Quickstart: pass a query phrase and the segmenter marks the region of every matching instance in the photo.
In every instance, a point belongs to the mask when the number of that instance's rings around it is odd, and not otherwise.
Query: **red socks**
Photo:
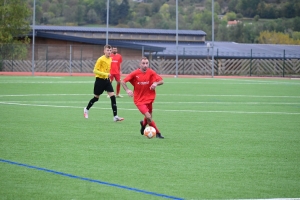
[[[154,127],[156,129],[156,133],[160,133],[160,132],[156,125],[154,121],[152,119],[152,122],[148,125]]]
[[[116,89],[116,95],[119,95],[120,91],[120,84],[117,84]]]

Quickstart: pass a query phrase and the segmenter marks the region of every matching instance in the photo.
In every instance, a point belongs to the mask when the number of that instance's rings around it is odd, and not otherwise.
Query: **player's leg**
[[[112,85],[110,81],[109,80],[106,84],[106,89],[105,89],[110,97],[111,102],[111,106],[113,113],[114,118],[112,119],[116,122],[118,121],[122,121],[125,119],[120,117],[117,114],[117,106],[116,99]]]
[[[112,73],[110,76],[110,82],[112,83],[114,79],[114,75]]]
[[[111,84],[115,78],[114,75],[115,74],[110,74],[110,79],[109,77]],[[110,98],[110,95],[108,93],[107,98]]]
[[[88,104],[84,109],[84,117],[87,118],[88,118],[88,112],[90,108],[94,105],[94,103],[98,101],[100,94],[102,94],[104,90],[102,85],[101,83],[101,79],[96,78],[94,85],[94,97],[90,100]]]
[[[139,110],[144,116],[144,120],[142,121],[140,121],[141,128],[140,131],[142,135],[147,125],[152,126],[154,128],[155,128],[157,135],[158,138],[164,138],[161,134],[155,122],[152,117],[152,103],[145,105],[137,105],[137,107]]]
[[[115,76],[115,79],[117,83],[116,86],[116,97],[121,98],[124,96],[120,95],[120,91],[121,81],[121,76],[122,75],[118,74],[113,75]]]
[[[149,113],[151,117],[150,123],[148,119],[147,118],[149,126],[151,126],[155,128],[156,129],[157,137],[160,138],[165,138],[161,135],[160,131],[157,126],[154,120],[153,119],[153,115],[152,111],[153,109],[153,105],[153,104],[151,103],[147,104],[147,106]]]

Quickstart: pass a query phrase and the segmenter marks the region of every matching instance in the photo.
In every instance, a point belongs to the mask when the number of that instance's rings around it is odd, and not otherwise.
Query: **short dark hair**
[[[108,44],[104,46],[104,49],[109,48],[107,49],[111,49],[111,45],[108,45]]]
[[[148,58],[147,57],[143,57],[142,56],[141,61],[144,60],[148,60]]]

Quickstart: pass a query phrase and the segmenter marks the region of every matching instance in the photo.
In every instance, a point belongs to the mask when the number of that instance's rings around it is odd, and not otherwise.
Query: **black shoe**
[[[164,136],[161,135],[161,133],[156,133],[156,138],[163,139],[164,139]]]
[[[140,121],[141,128],[140,131],[141,135],[144,135],[144,131],[146,127],[147,126],[143,126],[143,121]]]

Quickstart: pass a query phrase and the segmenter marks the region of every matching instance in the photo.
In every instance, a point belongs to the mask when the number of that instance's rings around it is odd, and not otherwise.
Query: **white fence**
[[[279,59],[214,59],[214,75],[232,75],[255,76],[300,76],[300,59],[285,59],[287,60]],[[176,70],[176,60],[170,59],[167,60],[163,59],[157,60],[150,60],[150,67],[160,74],[169,75],[173,75],[177,73],[180,75],[211,75],[212,73],[211,60],[207,59],[178,59],[178,67]],[[35,62],[34,72],[57,72],[80,73],[92,73],[96,60],[39,60]],[[2,71],[13,72],[32,72],[32,62],[29,60],[14,60],[12,61],[4,60],[2,66]],[[139,65],[139,60],[124,60],[122,66],[122,73],[126,74],[136,69]]]

